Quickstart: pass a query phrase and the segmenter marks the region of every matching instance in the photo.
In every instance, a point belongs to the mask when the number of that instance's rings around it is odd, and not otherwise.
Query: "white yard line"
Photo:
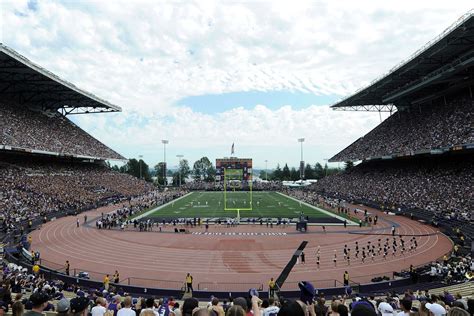
[[[305,202],[292,197],[284,194],[280,192],[275,192],[278,194],[285,197],[301,203],[312,208],[321,212],[327,215],[338,219],[342,221],[347,220],[347,225],[358,226],[359,226],[359,224],[352,221],[346,218],[345,218],[333,213],[320,208]],[[339,225],[341,224],[337,224],[335,225]],[[329,225],[331,224],[326,224]]]
[[[162,208],[168,205],[186,197],[194,193],[195,192],[189,192],[189,193],[180,197],[169,202],[152,209],[133,218],[138,220],[149,215]]]

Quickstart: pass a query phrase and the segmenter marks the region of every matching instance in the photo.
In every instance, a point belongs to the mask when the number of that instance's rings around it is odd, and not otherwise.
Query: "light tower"
[[[143,155],[139,155],[138,158],[139,156],[139,163],[140,175],[140,179],[142,179],[142,161]]]
[[[301,145],[301,152],[300,169],[300,180],[302,181],[304,177],[304,168],[303,151],[303,143],[305,140],[305,138],[299,138],[298,141]]]
[[[175,156],[179,159],[178,169],[179,171],[179,187],[181,187],[181,164],[180,166],[181,160],[184,156],[181,154],[179,154]]]
[[[268,181],[268,167],[267,163],[268,165],[268,160],[265,160],[265,171],[266,181]]]
[[[166,185],[167,180],[166,177],[166,168],[167,170],[166,161],[166,145],[170,142],[167,140],[162,140],[162,141],[164,148],[164,158],[163,175],[164,179],[162,180],[164,180],[163,185]]]

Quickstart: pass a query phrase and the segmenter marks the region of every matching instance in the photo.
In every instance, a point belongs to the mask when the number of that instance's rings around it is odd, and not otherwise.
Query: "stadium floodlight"
[[[300,169],[300,179],[302,182],[304,175],[304,168],[303,151],[303,143],[305,140],[305,138],[299,138],[298,141],[301,145],[301,152]]]
[[[325,177],[327,177],[328,166],[329,158],[325,158],[322,160],[326,161],[325,167],[326,165],[325,172]]]
[[[143,155],[139,155],[138,158],[139,156],[139,161],[140,177],[138,178],[142,179],[142,161]]]
[[[175,156],[179,159],[178,169],[179,173],[179,187],[181,187],[181,159],[185,156],[181,154],[179,154]]]
[[[163,177],[164,177],[163,181],[163,185],[166,186],[167,179],[166,178],[166,146],[169,142],[169,140],[162,140],[161,142],[163,143],[164,149],[164,158],[163,163],[164,161],[163,172]]]
[[[265,171],[266,181],[268,181],[268,167],[267,163],[268,165],[268,160],[265,160]]]

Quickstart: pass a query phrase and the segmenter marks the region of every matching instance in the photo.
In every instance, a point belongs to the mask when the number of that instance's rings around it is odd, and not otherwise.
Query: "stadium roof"
[[[52,109],[61,111],[64,115],[71,114],[99,113],[106,112],[117,112],[122,111],[120,107],[112,104],[92,94],[80,89],[73,84],[62,79],[56,75],[41,67],[32,62],[12,49],[0,43],[0,93],[3,99],[19,104],[46,109]]]
[[[470,10],[436,38],[422,47],[407,60],[401,62],[380,78],[376,79],[369,85],[343,100],[338,102],[331,106],[334,110],[379,111],[393,111],[395,107],[402,107],[425,103],[460,89],[474,86],[474,10]]]

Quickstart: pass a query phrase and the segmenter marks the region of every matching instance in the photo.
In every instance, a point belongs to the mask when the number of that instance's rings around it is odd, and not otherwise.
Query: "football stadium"
[[[374,128],[347,143],[326,160],[329,165],[345,165],[330,173],[327,168],[316,181],[310,181],[303,156],[303,138],[299,138],[302,159],[292,171],[297,179],[289,185],[273,173],[270,181],[266,166],[257,171],[259,149],[241,159],[235,154],[233,143],[230,157],[217,156],[214,165],[208,158],[197,161],[187,177],[181,159],[175,173],[166,162],[166,140],[155,142],[163,146],[164,156],[150,177],[148,165],[114,149],[81,127],[75,117],[81,116],[93,121],[98,117],[114,115],[117,121],[126,113],[126,103],[120,106],[65,79],[26,57],[28,52],[15,49],[6,43],[0,44],[0,199],[2,251],[2,312],[13,316],[36,315],[172,315],[474,315],[474,13],[471,9],[426,45],[412,48],[416,52],[365,86],[330,105],[331,112],[378,112],[381,120]],[[189,149],[207,157],[206,146]],[[34,12],[41,3],[34,2]]]

